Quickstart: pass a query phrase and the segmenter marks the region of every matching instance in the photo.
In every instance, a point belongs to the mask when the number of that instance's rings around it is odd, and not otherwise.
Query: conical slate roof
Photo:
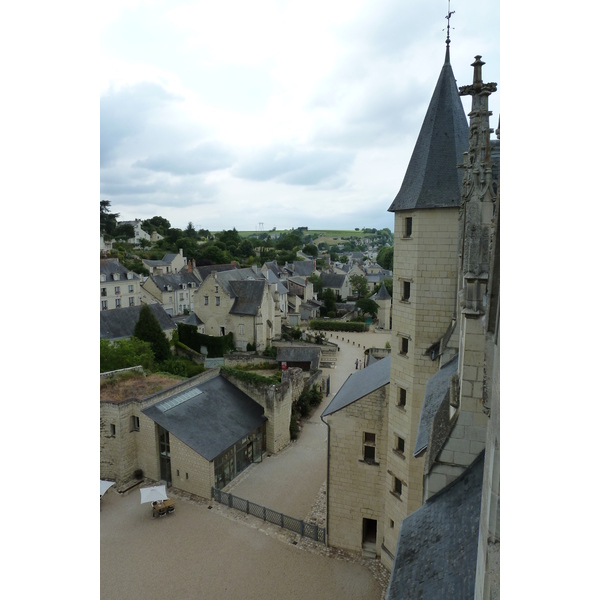
[[[377,294],[374,294],[371,298],[371,299],[376,300],[386,300],[391,299],[391,297],[389,293],[385,284],[382,284],[379,289]]]
[[[430,103],[400,190],[388,211],[393,212],[407,210],[447,207],[458,207],[461,195],[462,171],[456,167],[463,162],[463,154],[468,148],[468,124],[460,98],[449,58],[449,51],[447,47],[445,61]]]

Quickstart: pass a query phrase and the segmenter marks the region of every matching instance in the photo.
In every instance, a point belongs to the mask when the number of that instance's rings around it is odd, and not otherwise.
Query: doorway
[[[363,518],[363,536],[362,540],[363,544],[375,544],[377,537],[377,521],[373,519]]]
[[[157,425],[158,430],[159,452],[160,474],[160,479],[166,481],[168,487],[172,486],[170,454],[170,447],[169,432],[161,426]]]

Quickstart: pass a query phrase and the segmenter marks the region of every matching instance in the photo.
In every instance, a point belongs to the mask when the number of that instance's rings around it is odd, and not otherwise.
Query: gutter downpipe
[[[330,464],[330,425],[324,420],[322,415],[320,415],[320,418],[327,427],[327,464],[326,487],[326,535],[325,544],[327,548],[328,546],[329,522],[329,486]]]

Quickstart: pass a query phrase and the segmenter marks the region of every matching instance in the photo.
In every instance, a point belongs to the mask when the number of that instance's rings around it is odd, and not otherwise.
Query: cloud
[[[155,154],[145,159],[135,161],[132,166],[159,172],[165,172],[177,175],[187,175],[204,173],[229,167],[233,164],[231,153],[221,144],[211,141],[201,143],[189,150]]]
[[[344,180],[342,176],[350,167],[354,159],[354,155],[348,151],[284,147],[279,145],[275,145],[259,151],[255,154],[239,162],[233,170],[233,175],[240,178],[256,181],[266,181],[271,180],[289,185],[312,186],[330,183],[335,180],[338,188]]]
[[[102,96],[100,102],[100,147],[101,167],[107,166],[116,160],[125,142],[140,136],[147,128],[151,120],[156,114],[170,105],[181,102],[184,98],[171,93],[156,83],[148,82],[140,82],[117,89],[112,89]]]

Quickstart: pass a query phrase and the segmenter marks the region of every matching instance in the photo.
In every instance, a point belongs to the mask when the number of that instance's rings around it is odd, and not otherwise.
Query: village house
[[[100,477],[115,482],[117,491],[126,489],[142,476],[205,498],[210,498],[212,486],[221,489],[252,463],[261,461],[265,452],[277,453],[288,444],[292,402],[300,396],[304,385],[301,369],[289,369],[282,375],[282,384],[262,386],[239,381],[231,377],[226,378],[217,368],[210,370],[145,397],[120,400],[111,398],[110,391],[101,392],[100,411]]]
[[[177,273],[170,272],[164,275],[152,275],[145,280],[141,287],[143,294],[143,302],[147,304],[160,303],[168,314],[172,316],[184,314],[187,311],[194,311],[196,293],[200,286],[201,282],[194,274],[185,270]]]
[[[170,253],[165,254],[161,260],[155,260],[143,259],[142,262],[149,271],[151,275],[159,275],[176,274],[181,272],[187,268],[187,261],[183,255],[183,249],[180,249],[178,254]]]
[[[328,289],[332,289],[336,295],[337,300],[340,301],[345,302],[352,292],[348,274],[336,274],[321,272],[320,277],[323,284],[323,290]]]
[[[128,243],[138,246],[140,245],[141,240],[145,240],[151,243],[151,236],[146,232],[142,228],[142,219],[136,219],[132,221],[120,221],[116,224],[119,226],[124,225],[129,225],[133,227],[134,233],[134,237],[127,240]]]
[[[100,307],[101,311],[116,309],[125,307],[140,306],[141,300],[140,277],[123,266],[117,257],[113,259],[100,259]]]
[[[100,316],[100,338],[113,341],[131,338],[134,334],[135,327],[139,319],[141,305],[136,306],[126,307],[116,311],[101,311]],[[160,304],[156,303],[148,306],[156,318],[162,330],[170,341],[176,325]]]

